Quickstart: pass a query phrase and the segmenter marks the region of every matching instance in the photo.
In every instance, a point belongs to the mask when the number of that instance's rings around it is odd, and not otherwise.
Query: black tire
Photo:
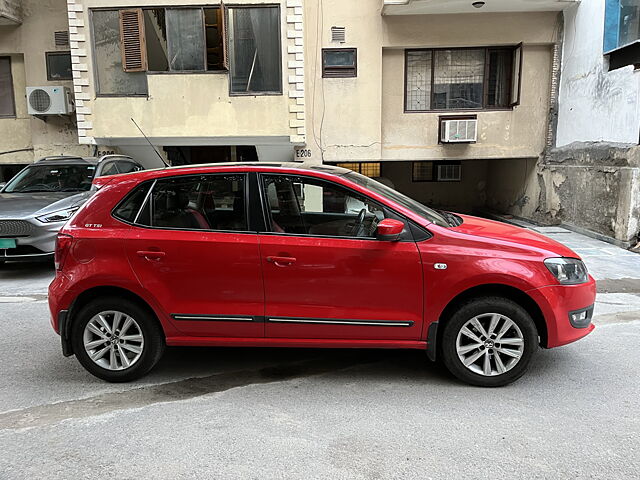
[[[101,379],[111,382],[128,382],[142,377],[154,367],[164,353],[165,343],[163,333],[155,317],[148,310],[129,300],[115,297],[105,297],[93,301],[84,306],[74,317],[71,333],[71,340],[74,352],[79,362],[88,372]],[[83,339],[85,327],[93,317],[99,313],[110,310],[114,310],[124,313],[133,318],[140,328],[144,341],[144,346],[138,360],[129,367],[122,370],[110,370],[99,365],[90,358],[85,349]]]
[[[469,301],[461,305],[450,317],[445,323],[440,345],[440,356],[448,370],[459,379],[469,384],[484,387],[499,387],[512,383],[525,373],[539,345],[538,338],[538,333],[534,322],[525,309],[518,304],[508,299],[500,297],[481,297]],[[521,356],[512,368],[501,374],[487,376],[473,371],[464,365],[457,352],[456,345],[458,335],[465,324],[476,316],[491,313],[503,315],[516,324],[522,334],[523,342]],[[480,348],[469,354],[480,352]],[[487,347],[483,345],[482,352]],[[495,358],[491,357],[493,361],[495,366]]]

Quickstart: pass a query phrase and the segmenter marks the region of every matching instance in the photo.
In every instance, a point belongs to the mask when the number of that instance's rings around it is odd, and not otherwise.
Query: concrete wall
[[[638,144],[640,132],[640,112],[639,108],[640,74],[631,66],[607,72],[607,60],[603,55],[604,0],[583,0],[580,4],[569,8],[564,12],[565,24],[564,28],[565,32],[560,86],[557,140],[557,146],[563,146],[575,142],[605,141]]]
[[[547,208],[554,217],[565,223],[588,229],[633,245],[640,229],[640,152],[637,147],[600,142],[587,145],[577,143],[556,149],[549,154],[543,174],[545,187],[544,198]]]
[[[13,26],[0,24],[0,55],[7,55],[11,56],[16,108],[16,118],[0,118],[0,163],[28,163],[46,155],[75,154],[89,155],[91,149],[86,146],[78,146],[74,117],[46,117],[46,121],[27,115],[27,107],[25,91],[26,86],[61,85],[72,87],[72,81],[47,81],[45,51],[64,51],[69,49],[54,46],[54,31],[68,30],[66,6],[66,0],[23,0],[23,24]],[[15,153],[3,153],[13,150],[22,150]]]

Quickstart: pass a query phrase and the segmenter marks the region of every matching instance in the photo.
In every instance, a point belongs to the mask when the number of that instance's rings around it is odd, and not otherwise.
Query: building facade
[[[640,151],[638,147],[640,131],[640,76],[636,69],[640,62],[640,0],[583,0],[580,4],[569,7],[564,13],[565,24],[558,106],[557,135],[554,148],[549,151],[545,161],[546,195],[541,203],[550,219],[604,235],[625,246],[637,245],[640,228]]]
[[[173,165],[222,161],[302,161],[343,165],[384,181],[420,201],[441,208],[474,213],[498,212],[548,223],[566,223],[630,244],[637,233],[635,148],[639,134],[638,81],[629,58],[638,35],[634,0],[495,0],[484,2],[465,0],[238,0],[234,2],[179,0],[59,0],[0,0],[0,16],[14,26],[0,25],[0,56],[10,56],[16,114],[8,120],[0,118],[0,131],[16,132],[0,137],[2,151],[25,150],[0,159],[27,162],[42,154],[109,151],[131,155],[150,167],[162,164],[149,142]],[[71,79],[56,82],[74,89],[75,119],[59,117],[44,120],[25,114],[24,87],[47,82],[45,52],[57,49],[48,30],[68,29]],[[21,23],[8,11],[22,9]]]
[[[92,152],[93,146],[78,144],[75,115],[32,116],[28,114],[27,87],[62,87],[73,88],[66,4],[66,0],[0,0],[0,182],[6,181],[24,166],[43,156],[67,154],[87,155]]]

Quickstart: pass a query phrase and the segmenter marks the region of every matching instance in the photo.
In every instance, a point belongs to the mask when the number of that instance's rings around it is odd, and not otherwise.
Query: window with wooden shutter
[[[125,9],[119,11],[121,53],[122,57],[122,64],[124,72],[139,72],[148,70],[145,40],[143,12],[139,7],[135,9]]]

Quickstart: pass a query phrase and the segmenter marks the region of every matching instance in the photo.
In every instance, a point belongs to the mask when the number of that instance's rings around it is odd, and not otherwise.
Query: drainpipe
[[[557,135],[558,115],[558,104],[560,81],[562,66],[562,55],[564,28],[564,13],[559,12],[556,31],[556,37],[553,45],[552,58],[551,80],[549,102],[549,109],[547,133],[546,137],[545,150],[543,154],[543,163],[545,163],[549,151],[555,147]]]

